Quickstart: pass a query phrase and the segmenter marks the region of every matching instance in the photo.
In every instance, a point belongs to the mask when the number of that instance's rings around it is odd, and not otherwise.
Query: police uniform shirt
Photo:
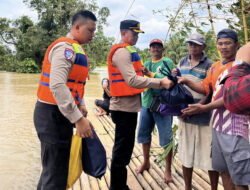
[[[160,87],[160,83],[161,79],[150,78],[146,78],[136,75],[136,73],[132,64],[131,59],[131,55],[129,51],[125,48],[119,48],[114,54],[112,60],[112,64],[118,68],[127,84],[132,87],[137,88],[152,88],[159,89]],[[136,112],[140,111],[141,105],[141,94],[138,94],[134,96],[112,97],[111,96],[110,106],[110,110],[119,111],[132,112]]]
[[[60,42],[53,47],[49,53],[49,61],[51,62],[50,83],[50,88],[53,94],[59,108],[59,109],[64,116],[72,123],[76,122],[83,116],[81,112],[78,108],[70,91],[66,84],[67,83],[68,75],[72,67],[75,60],[75,54],[73,50],[73,48],[71,44],[66,42]],[[74,38],[69,34],[66,36],[72,39]],[[84,100],[83,103],[81,104],[84,104]]]

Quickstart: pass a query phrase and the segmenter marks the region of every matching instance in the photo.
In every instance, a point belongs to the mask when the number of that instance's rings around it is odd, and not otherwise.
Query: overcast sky
[[[153,14],[153,10],[158,10],[163,9],[167,7],[173,10],[178,6],[180,0],[117,0],[97,0],[99,7],[105,6],[109,8],[111,14],[108,18],[108,24],[110,24],[103,29],[106,35],[114,37],[118,40],[119,38],[119,24],[121,20],[128,19],[133,19],[137,20],[141,22],[141,27],[145,32],[145,34],[140,34],[139,41],[138,39],[137,46],[140,48],[146,48],[150,40],[154,38],[159,38],[163,40],[165,39],[168,26],[166,18],[157,14]],[[26,15],[34,19],[36,18],[36,12],[32,10],[25,5],[22,0],[1,0],[0,11],[0,17],[5,17],[13,19],[17,18],[22,15]],[[221,29],[227,25],[219,23],[215,26],[217,31]]]

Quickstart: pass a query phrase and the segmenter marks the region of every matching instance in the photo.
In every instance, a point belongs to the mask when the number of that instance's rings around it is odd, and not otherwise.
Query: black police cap
[[[139,22],[135,20],[124,20],[120,22],[120,27],[121,31],[123,29],[128,29],[133,31],[137,33],[143,33],[145,32],[141,30],[140,27],[140,22]]]

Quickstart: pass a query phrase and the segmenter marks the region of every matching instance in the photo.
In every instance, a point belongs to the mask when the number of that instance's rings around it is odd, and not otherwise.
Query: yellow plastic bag
[[[82,171],[82,138],[77,135],[73,135],[71,145],[70,156],[68,173],[67,186],[67,188],[71,188],[76,181],[81,175]]]

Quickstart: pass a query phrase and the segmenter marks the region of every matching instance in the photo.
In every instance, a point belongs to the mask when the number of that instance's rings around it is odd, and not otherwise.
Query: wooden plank
[[[206,189],[205,189],[198,183],[193,179],[192,181],[192,185],[195,190],[206,190],[211,188],[209,187]],[[176,169],[177,173],[183,177],[182,168],[177,164],[175,163],[177,162],[173,162],[173,164]]]
[[[174,181],[174,183],[169,183],[169,187],[164,181],[164,175],[163,170],[162,172],[160,168],[159,170],[159,166],[157,166],[154,162],[154,157],[153,159],[151,155],[151,168],[149,171],[150,174],[155,180],[162,188],[163,189],[176,189],[176,190],[180,188],[179,186],[178,188],[178,183],[177,179],[173,179]],[[137,157],[138,157],[142,164],[143,161],[143,158],[142,153],[139,152],[142,151],[138,144],[136,144],[134,150],[133,154]],[[159,178],[159,176],[154,176],[157,174],[161,174]],[[158,170],[155,169],[158,168]],[[183,186],[184,185],[180,186],[183,187]],[[152,167],[153,165],[154,167]],[[152,169],[153,168],[153,171]]]
[[[107,170],[105,176],[104,175],[108,188],[110,187],[110,165],[111,159],[108,159],[107,162],[108,166],[107,164]]]
[[[135,177],[129,167],[127,168],[128,170],[128,183],[131,188],[134,189],[142,190],[141,186],[140,185]],[[106,140],[108,139],[109,143],[107,144],[112,144],[110,143],[111,141],[113,146],[114,133],[113,126],[109,126],[111,125],[104,119],[99,120],[102,122],[106,129],[108,129],[109,132],[107,136],[106,135]],[[110,155],[111,157],[111,154]],[[133,185],[130,185],[131,184]]]
[[[210,184],[210,180],[208,174],[209,173],[205,171],[200,169],[195,169],[194,172],[198,174],[196,175],[199,175],[200,176]],[[224,190],[222,183],[221,178],[219,178],[218,190]]]
[[[108,190],[109,189],[107,185],[106,181],[104,177],[101,178],[103,179],[98,180],[97,179],[100,190]]]
[[[75,190],[81,190],[82,188],[80,182],[80,180],[77,180],[73,186],[72,189]]]
[[[131,159],[129,164],[127,168],[128,174],[127,181],[127,185],[128,183],[129,188],[139,190],[143,190],[143,189],[140,182],[139,181],[136,174],[134,173],[134,169],[135,167],[132,159]],[[147,187],[146,189],[148,189]]]
[[[91,190],[99,190],[100,189],[98,184],[97,179],[94,178],[90,176],[88,176],[88,179],[90,183],[90,186]]]
[[[148,172],[158,185],[163,189],[167,187],[167,185],[164,181],[163,178],[152,166],[154,163],[153,164],[151,160],[151,169],[150,167],[149,171],[145,171],[145,173]],[[140,166],[143,162],[143,155],[140,154],[137,146],[137,148],[136,148],[135,146],[134,152],[138,161],[137,164],[137,168],[140,167]]]
[[[168,185],[164,182],[164,175],[163,171],[159,168],[160,167],[156,165],[154,161],[154,157],[153,159],[151,155],[151,170],[148,171],[152,171],[152,167],[156,172],[156,173],[160,174],[160,182],[157,184],[161,184],[160,185],[163,189],[166,188],[170,187],[170,188],[178,190],[180,188],[173,183],[169,183]],[[141,148],[137,145],[139,144],[136,144],[134,150],[134,154],[138,157],[142,164],[143,161],[143,157],[141,152],[140,154]],[[166,186],[162,184],[166,184],[167,186]],[[174,182],[176,181],[174,178]],[[149,174],[152,175],[154,174]],[[156,177],[155,178],[156,180]]]
[[[162,189],[150,174],[148,171],[145,171],[141,174],[143,175],[145,179],[152,188],[152,189],[157,190]],[[141,164],[138,159],[134,159],[134,162],[137,167],[139,167]]]
[[[140,190],[144,189],[149,190],[162,190],[160,189],[175,190],[184,189],[184,184],[181,166],[180,162],[178,161],[173,162],[173,170],[172,174],[174,183],[165,184],[164,179],[164,167],[160,168],[154,161],[159,153],[162,151],[158,144],[158,135],[153,134],[152,143],[152,149],[154,153],[150,158],[151,164],[151,168],[147,171],[143,172],[143,174],[138,174],[135,172],[136,168],[140,166],[143,162],[142,149],[140,145],[136,143],[135,144],[130,163],[127,168],[128,170],[128,184],[131,189],[136,190]],[[108,166],[107,171],[104,177],[100,180],[90,177],[85,174],[81,176],[80,181],[76,183],[72,190],[84,189],[85,190],[107,190],[110,185],[110,162],[112,154],[112,149],[114,141],[115,126],[110,117],[111,116],[105,116],[97,117],[93,114],[89,114],[89,118],[94,126],[97,133],[100,139],[104,145],[107,153],[107,158]],[[207,173],[201,170],[194,170],[193,180],[192,185],[195,190],[210,189],[209,180]],[[221,184],[218,189],[220,190]]]
[[[88,176],[83,172],[80,178],[80,180],[82,187],[83,190],[91,190],[90,184],[88,178]]]
[[[152,189],[148,183],[147,182],[142,175],[143,174],[136,174],[136,177],[138,181],[141,186],[142,189],[147,190],[152,190]],[[129,167],[130,166],[132,171],[135,171],[136,167],[135,163],[133,162],[134,158],[132,158],[132,162],[131,160]]]

